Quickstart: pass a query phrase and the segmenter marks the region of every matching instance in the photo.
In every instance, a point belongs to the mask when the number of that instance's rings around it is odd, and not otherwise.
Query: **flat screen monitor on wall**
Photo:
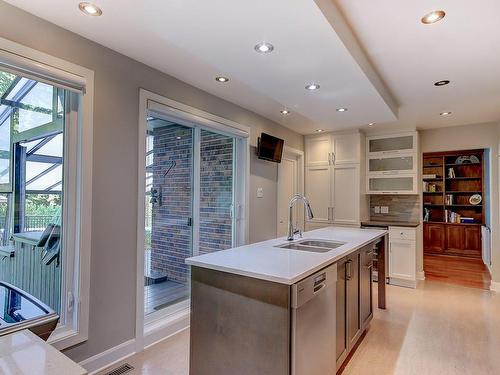
[[[284,140],[267,134],[263,132],[258,139],[258,158],[261,159],[279,163],[281,162],[282,155],[284,143]]]

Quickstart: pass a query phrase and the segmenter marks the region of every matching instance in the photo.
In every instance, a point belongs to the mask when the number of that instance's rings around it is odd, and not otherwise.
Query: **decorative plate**
[[[461,156],[456,159],[455,164],[473,164],[478,163],[480,162],[477,156],[473,155],[469,156]]]
[[[481,204],[482,198],[480,194],[475,194],[471,196],[469,200],[470,204],[475,205]]]

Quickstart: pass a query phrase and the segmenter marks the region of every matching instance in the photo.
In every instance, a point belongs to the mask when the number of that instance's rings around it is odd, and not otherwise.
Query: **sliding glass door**
[[[146,209],[145,226],[144,280],[145,284],[144,303],[144,313],[148,315],[188,298],[189,282],[188,268],[183,261],[192,255],[193,239],[193,229],[192,225],[193,209],[193,131],[194,129],[150,116],[148,120],[148,132],[146,140],[146,184],[145,205]]]
[[[148,321],[189,306],[189,268],[185,263],[185,259],[194,255],[208,253],[233,247],[235,221],[233,213],[234,201],[235,137],[211,131],[194,124],[184,125],[156,115],[149,115],[147,122],[147,133],[145,145],[145,188],[144,279],[144,313]]]

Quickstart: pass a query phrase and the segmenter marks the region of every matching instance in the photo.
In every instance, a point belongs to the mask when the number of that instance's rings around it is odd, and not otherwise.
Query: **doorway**
[[[426,278],[456,284],[484,289],[489,289],[491,277],[487,268],[490,264],[491,245],[489,231],[491,221],[489,187],[489,165],[490,153],[488,149],[473,149],[423,153],[423,160],[423,262]]]
[[[278,166],[277,202],[277,237],[286,236],[288,227],[289,202],[291,197],[295,194],[304,192],[303,173],[304,166],[303,162],[304,152],[285,146],[281,162]],[[296,205],[293,213],[295,220],[294,226],[303,231],[304,229],[304,214],[303,207]]]
[[[136,339],[138,352],[150,344],[188,326],[190,302],[190,269],[184,261],[189,257],[210,253],[246,244],[248,230],[247,189],[249,174],[248,127],[238,124],[146,91],[141,89],[140,98],[141,112],[139,138],[139,185],[138,209]]]

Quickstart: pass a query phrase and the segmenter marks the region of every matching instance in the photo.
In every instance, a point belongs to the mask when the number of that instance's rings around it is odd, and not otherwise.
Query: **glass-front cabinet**
[[[404,134],[395,136],[381,136],[369,137],[367,140],[368,154],[395,154],[401,152],[411,152],[416,150],[416,133],[412,133],[408,134]]]
[[[418,194],[418,158],[417,147],[418,139],[416,131],[394,135],[388,135],[367,137],[366,151],[367,159],[366,167],[367,179],[367,194]]]
[[[368,190],[370,194],[417,194],[417,179],[412,175],[401,175],[399,176],[370,176],[368,179]]]

